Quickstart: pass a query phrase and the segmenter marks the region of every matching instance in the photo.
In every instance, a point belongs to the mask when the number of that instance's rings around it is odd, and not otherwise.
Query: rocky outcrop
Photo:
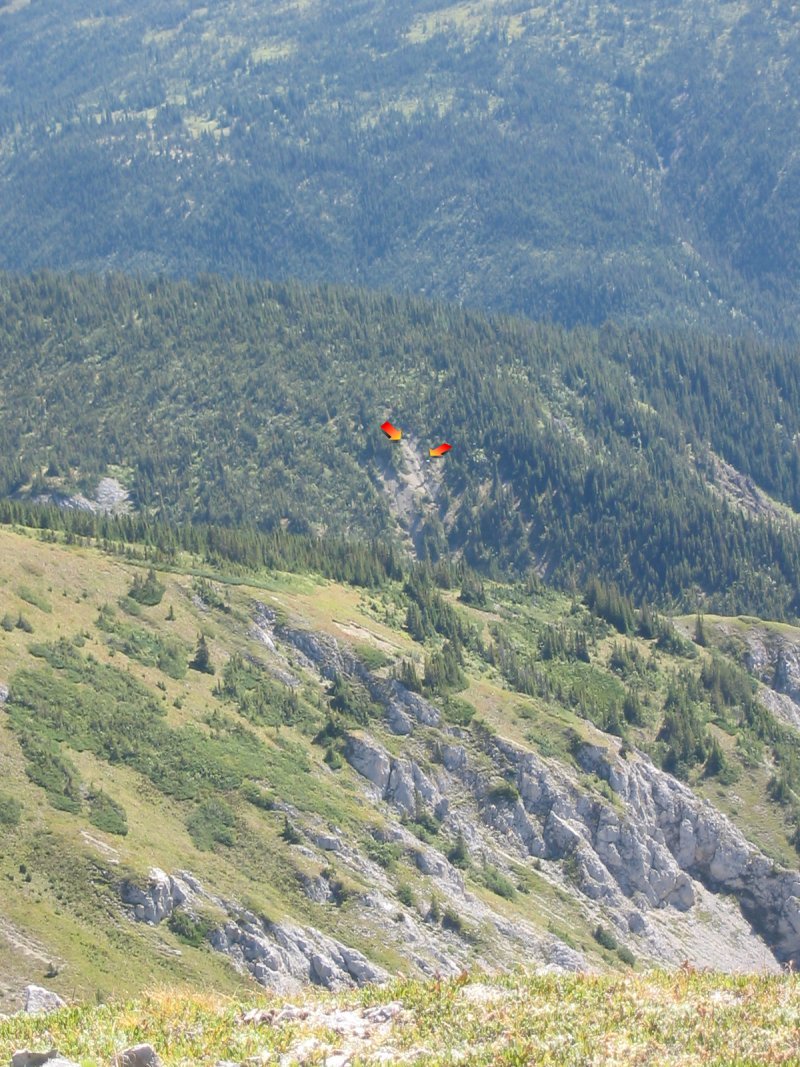
[[[198,888],[196,881],[184,872],[172,877],[159,868],[151,868],[148,879],[143,886],[132,880],[125,880],[120,887],[120,894],[124,903],[132,907],[134,916],[137,920],[156,925],[171,915],[175,908],[191,899],[193,891]]]
[[[126,514],[131,511],[130,493],[115,478],[104,477],[99,482],[91,499],[80,493],[70,495],[54,490],[39,494],[32,499],[35,504],[53,505],[68,510],[85,511],[103,515],[115,515]]]
[[[12,1055],[11,1062],[11,1067],[48,1067],[80,1067],[76,1062],[63,1057],[55,1048],[45,1052],[32,1052],[28,1050],[19,1050]]]
[[[626,760],[611,757],[607,750],[585,745],[579,756],[582,765],[604,778],[624,802],[638,833],[660,843],[662,862],[667,866],[673,864],[714,891],[734,894],[747,917],[759,931],[781,961],[800,962],[800,874],[780,868],[749,843],[728,818],[694,795],[690,789],[658,769],[646,758],[637,755]]]
[[[744,839],[727,819],[641,755],[633,754],[623,760],[609,738],[610,749],[585,745],[578,754],[584,772],[607,782],[615,796],[607,800],[577,781],[572,770],[488,733],[481,741],[488,764],[453,739],[437,746],[438,765],[426,774],[414,760],[392,756],[370,736],[352,734],[344,751],[351,765],[373,784],[379,796],[403,814],[417,815],[420,804],[439,811],[450,834],[461,833],[473,854],[481,854],[502,867],[507,849],[544,861],[562,861],[570,891],[600,910],[623,935],[634,934],[641,942],[640,948],[662,961],[695,958],[699,964],[741,967],[770,967],[770,954],[742,916],[707,891],[734,893],[745,916],[756,923],[779,960],[794,959],[800,948],[799,875],[779,870]],[[433,849],[431,857],[421,850],[417,867],[445,886],[451,866]],[[702,928],[698,912],[712,913],[712,925]],[[671,915],[671,930],[657,919],[665,908]],[[496,787],[500,775],[517,789]],[[478,822],[468,816],[471,805],[478,811]]]
[[[128,1048],[114,1057],[114,1067],[161,1067],[161,1061],[152,1045],[145,1043]]]
[[[777,632],[763,626],[754,625],[745,632],[746,650],[744,654],[745,667],[765,686],[759,690],[759,699],[774,715],[800,730],[800,631]]]
[[[348,947],[314,929],[268,922],[248,911],[215,929],[210,936],[211,946],[228,956],[239,970],[248,972],[263,986],[284,991],[309,983],[332,989],[378,981],[387,978],[386,972],[369,961],[358,951]]]
[[[358,773],[375,785],[381,798],[388,801],[398,808],[402,814],[415,818],[424,810],[430,811],[439,819],[445,819],[449,809],[449,802],[438,783],[431,778],[414,760],[391,756],[375,741],[366,734],[348,734],[345,743],[345,757]]]
[[[180,906],[191,912],[202,906],[210,906],[225,913],[227,917],[209,933],[208,940],[212,947],[228,956],[239,970],[249,973],[261,984],[276,989],[291,989],[308,982],[334,988],[380,980],[387,975],[359,952],[323,934],[314,928],[270,922],[244,909],[235,901],[227,901],[211,894],[187,871],[169,875],[158,868],[152,868],[144,885],[127,880],[120,885],[120,894],[123,902],[130,906],[136,920],[156,925],[166,919]],[[337,835],[323,835],[330,851],[340,841]]]
[[[395,679],[380,678],[367,669],[359,659],[330,636],[284,626],[275,628],[276,634],[304,656],[319,672],[324,678],[331,680],[337,675],[355,678],[365,687],[374,701],[383,707],[387,723],[392,731],[400,736],[411,733],[414,722],[430,726],[439,725],[441,715],[432,704],[417,694],[410,691]]]

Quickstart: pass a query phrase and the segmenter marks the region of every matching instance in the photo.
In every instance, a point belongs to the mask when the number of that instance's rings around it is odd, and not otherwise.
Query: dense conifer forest
[[[227,546],[220,551],[268,561],[270,538],[301,534],[305,552],[331,555],[342,536],[385,545],[379,559],[363,562],[363,576],[396,570],[403,550],[386,478],[405,461],[378,428],[389,415],[423,458],[431,444],[448,439],[455,447],[440,465],[436,504],[424,513],[418,554],[434,563],[452,553],[486,575],[545,574],[568,589],[597,576],[637,600],[785,618],[797,614],[800,540],[792,511],[800,509],[799,409],[793,347],[629,327],[567,329],[479,315],[434,303],[352,289],[199,279],[198,283],[42,274],[26,279],[6,274],[0,286],[0,493],[11,500],[52,502],[79,490],[90,495],[101,476],[113,474],[130,492],[140,523],[199,524],[208,531],[183,534]],[[753,501],[743,501],[730,490],[734,475],[750,487]],[[105,521],[77,513],[57,521],[80,526]]]
[[[12,268],[128,269],[193,276],[202,271],[384,287],[571,324],[621,318],[796,337],[800,264],[796,234],[800,214],[797,100],[800,51],[796,13],[788,2],[548,0],[538,5],[499,0],[490,3],[320,4],[225,0],[217,4],[77,0],[24,2],[0,5],[0,265]]]

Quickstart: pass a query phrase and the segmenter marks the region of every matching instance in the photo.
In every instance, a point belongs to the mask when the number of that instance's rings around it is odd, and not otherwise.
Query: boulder
[[[30,984],[25,989],[24,1011],[28,1014],[38,1015],[56,1011],[65,1006],[65,1001],[57,994],[42,987]]]
[[[161,1062],[152,1045],[144,1043],[129,1048],[116,1055],[114,1061],[114,1067],[161,1067]]]
[[[41,1067],[45,1064],[49,1067],[80,1067],[73,1061],[61,1056],[55,1048],[47,1052],[33,1052],[26,1050],[21,1050],[14,1053],[11,1060],[11,1067]]]

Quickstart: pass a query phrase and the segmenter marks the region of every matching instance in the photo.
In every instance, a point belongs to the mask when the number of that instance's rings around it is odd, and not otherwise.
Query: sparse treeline
[[[181,550],[212,564],[251,572],[264,568],[298,572],[311,571],[332,579],[362,586],[377,586],[389,579],[399,579],[403,576],[402,562],[398,552],[390,544],[325,539],[278,530],[268,533],[245,529],[183,524],[171,525],[137,516],[108,516],[86,511],[44,506],[9,500],[0,500],[0,524],[21,526],[64,534],[68,543],[90,538],[106,550],[128,553],[155,563],[170,564]]]
[[[539,572],[568,589],[596,576],[631,601],[785,618],[800,612],[800,533],[779,507],[751,515],[726,495],[722,481],[713,489],[714,455],[739,466],[787,506],[798,504],[800,419],[794,349],[617,328],[576,330],[480,316],[449,306],[355,290],[201,279],[197,282],[45,275],[0,278],[0,495],[52,501],[57,493],[92,492],[100,477],[116,470],[132,494],[138,517],[129,519],[132,541],[185,548],[245,565],[310,568],[365,585],[400,573],[399,541],[384,478],[396,456],[377,428],[388,412],[422,451],[430,441],[450,440],[455,446],[442,465],[442,483],[422,539],[422,555],[446,565],[455,557],[488,576],[517,577]],[[102,521],[76,515],[67,521],[76,536],[102,536]]]

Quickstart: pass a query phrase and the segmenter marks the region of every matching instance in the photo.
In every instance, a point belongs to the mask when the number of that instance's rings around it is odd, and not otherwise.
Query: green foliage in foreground
[[[53,1047],[85,1064],[111,1061],[114,1053],[136,1041],[152,1042],[167,1067],[210,1067],[221,1059],[241,1060],[262,1055],[286,1055],[285,1063],[299,1063],[292,1052],[312,1036],[321,1039],[320,1053],[347,1042],[364,1063],[381,1050],[390,1056],[387,1062],[412,1062],[427,1067],[446,1067],[458,1059],[475,1067],[612,1062],[619,1066],[689,1063],[702,1067],[796,1062],[796,1020],[800,1007],[800,981],[797,976],[741,976],[687,971],[616,975],[514,975],[491,978],[478,974],[443,980],[395,980],[386,986],[335,995],[309,990],[291,1000],[311,1009],[308,1018],[259,1026],[242,1023],[242,1016],[249,1008],[282,1006],[286,999],[263,993],[236,1000],[205,994],[159,992],[132,1002],[70,1007],[45,1017],[16,1016],[0,1022],[1,1047]],[[355,1010],[399,1000],[405,1010],[387,1027],[369,1028],[362,1038],[334,1037],[326,1024],[334,1011],[344,1008]],[[175,930],[189,945],[202,941],[203,930],[192,922]]]

